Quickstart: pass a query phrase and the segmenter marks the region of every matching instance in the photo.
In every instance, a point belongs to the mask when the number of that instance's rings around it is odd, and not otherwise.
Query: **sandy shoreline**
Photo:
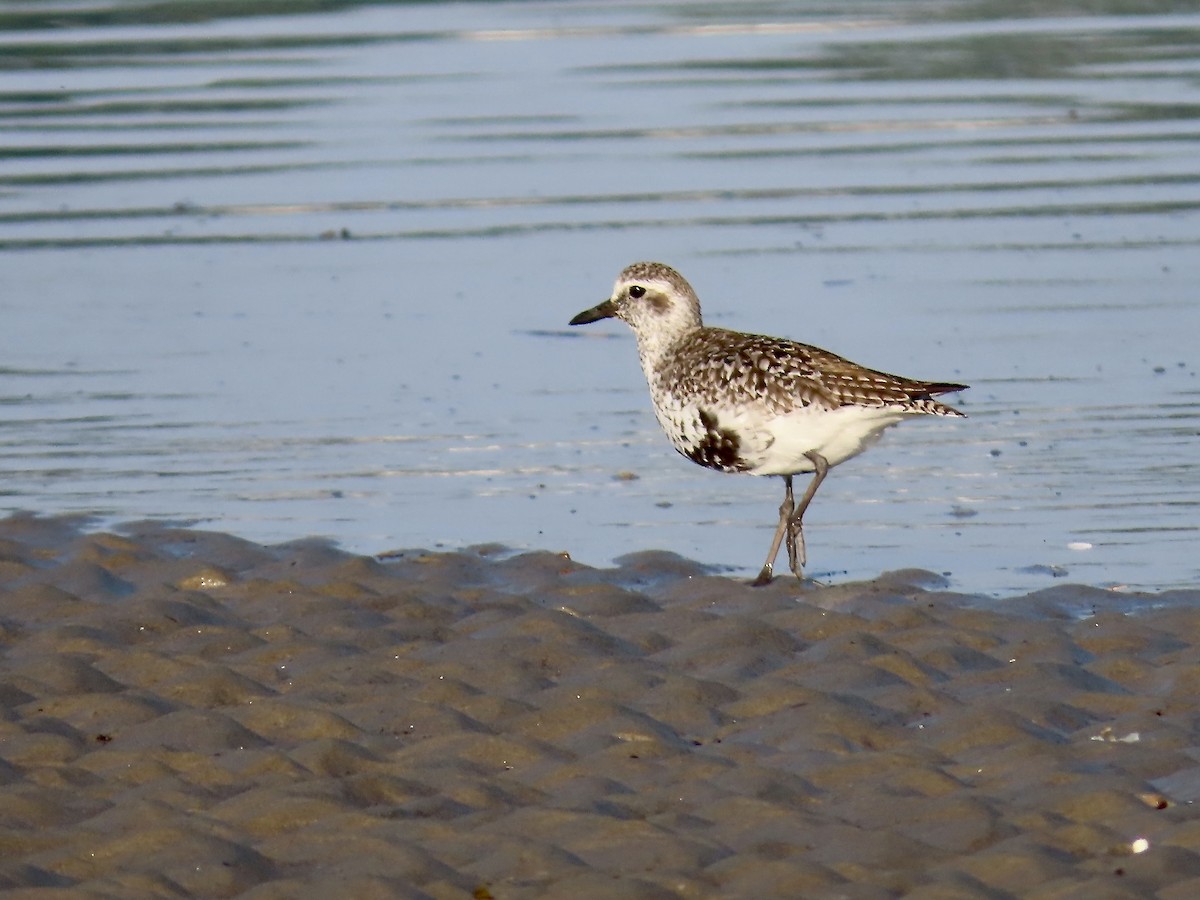
[[[10,897],[508,897],[1193,898],[1200,888],[1200,590],[1134,596],[1069,585],[989,604],[945,591],[930,572],[890,572],[871,582],[804,590],[789,578],[755,590],[668,554],[643,553],[612,569],[590,569],[554,553],[404,553],[378,561],[341,552],[315,540],[265,548],[225,535],[145,525],[118,534],[81,532],[70,519],[0,519],[0,890]]]

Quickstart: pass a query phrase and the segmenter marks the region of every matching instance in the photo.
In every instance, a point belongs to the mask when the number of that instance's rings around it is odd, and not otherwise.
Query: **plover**
[[[770,583],[779,547],[786,540],[791,571],[802,580],[806,556],[802,518],[829,469],[869,448],[887,427],[916,415],[963,417],[963,413],[934,399],[938,395],[967,389],[963,384],[914,380],[868,369],[823,349],[790,340],[703,326],[699,299],[691,286],[675,269],[658,262],[638,262],[622,270],[610,298],[570,319],[572,327],[616,316],[632,327],[657,420],[677,451],[699,465],[725,472],[783,476],[786,493],[768,555],[754,585]],[[814,474],[798,504],[794,502],[792,477],[800,472]]]

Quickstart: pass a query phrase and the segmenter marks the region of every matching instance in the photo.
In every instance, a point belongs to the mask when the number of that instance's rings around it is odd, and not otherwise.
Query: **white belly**
[[[872,445],[886,428],[906,418],[906,414],[893,409],[847,406],[834,410],[802,409],[785,416],[763,419],[755,416],[753,410],[727,408],[717,412],[721,425],[739,435],[748,473],[760,475],[780,475],[810,472],[815,468],[806,453],[816,451],[833,467],[862,452]]]

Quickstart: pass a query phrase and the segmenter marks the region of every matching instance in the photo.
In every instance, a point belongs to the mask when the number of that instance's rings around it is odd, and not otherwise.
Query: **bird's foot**
[[[755,587],[762,587],[771,584],[774,580],[772,566],[764,566],[756,578],[750,582],[750,586]],[[802,569],[798,571],[793,570],[795,576],[800,583],[806,587],[814,587],[819,588],[828,586],[828,584],[811,577],[804,575]]]
[[[757,577],[751,582],[751,586],[760,587],[770,584],[773,579],[773,566],[769,563],[764,565]]]

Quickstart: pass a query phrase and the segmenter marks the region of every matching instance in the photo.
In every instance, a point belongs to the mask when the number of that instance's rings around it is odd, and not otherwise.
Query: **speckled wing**
[[[916,413],[956,416],[963,414],[933,399],[938,394],[963,389],[961,385],[912,380],[865,368],[828,351],[794,341],[715,328],[705,328],[688,336],[660,373],[677,392],[694,397],[697,403],[713,406],[734,401],[759,404],[775,415],[785,415],[799,408],[814,407],[831,410],[850,405],[876,408],[893,407]]]

